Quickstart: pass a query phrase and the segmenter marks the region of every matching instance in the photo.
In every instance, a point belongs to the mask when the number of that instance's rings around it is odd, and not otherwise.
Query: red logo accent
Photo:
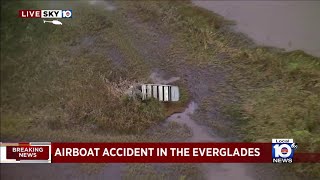
[[[286,148],[282,148],[281,151],[281,153],[288,153],[288,149]]]

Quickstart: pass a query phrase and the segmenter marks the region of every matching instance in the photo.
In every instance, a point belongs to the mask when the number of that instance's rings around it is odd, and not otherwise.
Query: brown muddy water
[[[166,121],[172,121],[177,122],[181,124],[186,124],[190,129],[192,133],[192,137],[187,141],[190,142],[220,142],[224,140],[224,139],[217,136],[214,136],[209,133],[209,129],[205,126],[200,125],[197,123],[190,117],[194,112],[197,108],[197,104],[195,102],[191,102],[185,110],[184,112],[171,115]],[[201,168],[204,173],[206,179],[210,180],[217,179],[222,180],[233,179],[235,178],[241,180],[249,180],[254,179],[249,176],[248,169],[249,171],[249,166],[243,164],[227,163],[222,164],[210,163],[203,163],[199,165],[203,168]]]
[[[205,8],[221,15],[230,20],[234,20],[236,23],[235,29],[246,34],[260,45],[282,48],[289,51],[294,50],[302,50],[309,54],[320,57],[320,1],[260,1],[203,1],[197,0],[192,2],[198,6]]]
[[[198,104],[194,101],[191,101],[188,106],[184,111],[180,113],[176,113],[170,116],[166,120],[166,122],[176,122],[182,125],[186,125],[189,129],[193,135],[185,142],[221,142],[226,141],[226,139],[217,135],[213,134],[210,129],[206,126],[200,124],[194,120],[193,115],[198,108]],[[254,179],[252,172],[250,172],[252,165],[246,164],[224,163],[225,164],[209,163],[201,163],[199,165],[204,175],[205,179],[212,180],[217,180],[215,179],[224,180],[233,179],[235,178],[241,180],[249,180]],[[159,73],[153,72],[150,76],[154,83],[160,83],[167,84],[168,82],[173,83],[181,78],[177,77],[172,77],[165,80]]]

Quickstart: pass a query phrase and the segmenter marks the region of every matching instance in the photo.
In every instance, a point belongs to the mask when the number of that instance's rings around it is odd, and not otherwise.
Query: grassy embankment
[[[156,123],[164,119],[164,115],[168,115],[168,109],[156,101],[143,102],[131,101],[124,97],[123,93],[130,84],[147,80],[149,75],[149,68],[144,62],[143,58],[136,50],[126,29],[125,22],[119,21],[120,15],[114,12],[105,11],[102,7],[98,12],[96,7],[85,7],[86,5],[72,3],[66,4],[77,9],[74,15],[78,18],[70,19],[63,19],[64,26],[56,26],[41,23],[38,19],[16,19],[16,12],[21,7],[35,7],[32,3],[19,4],[11,3],[4,3],[2,18],[2,29],[1,33],[3,38],[1,42],[2,49],[1,58],[1,88],[2,104],[1,108],[2,138],[9,139],[38,138],[56,140],[67,140],[63,136],[68,136],[75,140],[90,140],[90,135],[95,134],[105,135],[109,133],[131,134],[140,133]],[[87,137],[77,136],[84,131],[89,133]],[[45,7],[44,4],[36,3],[40,7]],[[61,7],[65,7],[66,3],[62,3]],[[39,129],[45,133],[38,133]],[[54,138],[56,132],[58,137]]]
[[[137,3],[132,3],[128,8],[146,22],[158,23],[167,31],[175,35],[177,42],[175,48],[180,49],[184,48],[189,54],[192,63],[200,65],[207,64],[213,64],[231,69],[228,82],[238,93],[234,95],[240,97],[240,102],[236,104],[225,104],[225,112],[236,120],[234,130],[240,130],[240,136],[247,141],[264,141],[269,142],[273,138],[292,138],[301,144],[298,151],[320,152],[320,59],[306,54],[300,51],[286,52],[276,49],[256,46],[242,35],[230,31],[227,26],[232,23],[215,14],[200,8],[195,7],[188,2],[174,2],[164,1],[152,2],[144,1]],[[320,176],[320,166],[316,164],[295,164],[287,168],[292,169],[300,175]],[[206,123],[211,126],[211,121]]]
[[[140,56],[136,52],[125,32],[122,24],[116,20],[115,15],[106,11],[97,11],[93,8],[86,8],[80,5],[69,5],[78,7],[75,14],[78,18],[63,20],[64,26],[54,26],[50,24],[44,24],[38,19],[20,19],[16,18],[17,9],[22,7],[14,3],[5,3],[2,17],[2,27],[1,80],[2,105],[1,112],[1,134],[4,139],[32,140],[36,139],[58,141],[79,140],[85,141],[96,140],[89,137],[103,135],[112,131],[124,134],[142,131],[151,125],[163,119],[163,112],[160,104],[154,101],[143,103],[136,101],[129,101],[122,97],[118,85],[124,89],[135,80],[144,80],[149,73],[143,63]],[[108,50],[114,48],[113,56],[119,56],[119,59],[111,59]],[[127,136],[130,140],[135,140],[134,136]],[[85,136],[79,134],[89,133]],[[121,63],[118,67],[114,64]]]
[[[91,6],[86,2],[45,2],[31,1],[29,2],[2,2],[1,7],[1,141],[63,141],[102,142],[170,141],[174,139],[185,139],[191,135],[188,129],[175,123],[169,123],[165,129],[156,127],[153,131],[145,132],[145,130],[162,121],[172,108],[152,100],[147,102],[131,101],[122,95],[132,82],[142,82],[148,79],[150,68],[134,46],[131,35],[126,31],[130,29],[122,19],[122,15],[115,11],[106,11],[103,6]],[[45,24],[39,19],[17,19],[17,10],[22,9],[53,9],[61,9],[72,8],[74,19],[62,19],[63,26],[55,26],[51,24]],[[172,170],[168,173],[155,171],[151,165],[146,164],[147,169],[142,171],[137,165],[128,166],[124,176],[143,177],[171,177],[173,173],[177,177],[198,177],[196,167],[192,165],[170,166],[164,167]],[[98,173],[101,166],[82,165],[81,168],[87,172]],[[186,104],[187,98],[184,92],[183,102],[173,106],[177,110]],[[195,169],[189,173],[188,169]]]

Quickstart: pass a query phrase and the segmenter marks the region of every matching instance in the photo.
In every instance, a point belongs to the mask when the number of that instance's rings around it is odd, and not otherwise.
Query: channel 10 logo
[[[298,147],[297,143],[295,143],[294,144],[293,139],[272,139],[272,163],[293,163],[293,158],[294,152]]]
[[[72,18],[72,10],[63,10],[62,13],[62,17],[65,18]]]

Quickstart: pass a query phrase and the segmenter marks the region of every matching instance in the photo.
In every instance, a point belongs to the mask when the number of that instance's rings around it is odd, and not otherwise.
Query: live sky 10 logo
[[[72,18],[72,10],[68,9],[70,10],[19,10],[19,17],[22,18],[55,18]]]
[[[293,160],[294,152],[298,147],[297,143],[295,143],[294,144],[293,139],[272,139],[272,163],[293,163]]]

